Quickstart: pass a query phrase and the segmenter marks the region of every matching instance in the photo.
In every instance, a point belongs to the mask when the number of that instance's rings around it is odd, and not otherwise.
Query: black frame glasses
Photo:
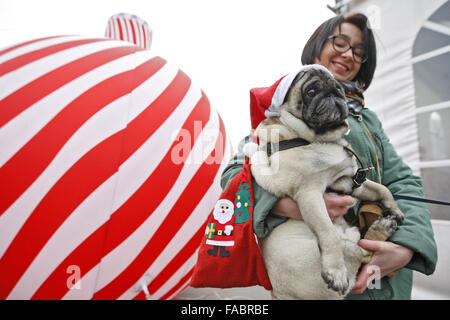
[[[336,52],[343,53],[347,52],[350,48],[352,51],[353,60],[357,63],[361,64],[367,61],[368,58],[366,53],[365,53],[363,48],[359,47],[354,47],[352,46],[347,38],[341,35],[332,35],[327,38],[327,39],[332,41],[333,48]]]

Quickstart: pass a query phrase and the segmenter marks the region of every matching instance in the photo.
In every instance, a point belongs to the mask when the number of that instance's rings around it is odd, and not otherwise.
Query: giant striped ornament
[[[220,175],[230,156],[231,150],[222,121],[200,88],[194,85],[188,76],[160,57],[151,55],[149,51],[123,41],[72,36],[56,36],[26,42],[0,50],[0,299],[172,299],[188,285],[196,259],[196,252],[203,235],[206,218],[220,194]]]
[[[107,26],[105,33],[105,37],[117,40],[121,40],[126,41],[133,43],[142,48],[149,50],[151,46],[152,40],[152,31],[147,22],[143,20],[135,15],[124,13],[120,13],[110,17],[108,21]]]

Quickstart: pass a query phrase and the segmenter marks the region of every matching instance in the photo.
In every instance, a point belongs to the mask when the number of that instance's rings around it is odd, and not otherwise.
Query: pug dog
[[[290,219],[275,228],[268,237],[262,239],[262,253],[273,288],[272,295],[273,299],[342,299],[353,287],[358,270],[362,263],[370,262],[371,254],[357,245],[360,235],[358,228],[350,226],[341,216],[332,222],[327,212],[323,196],[326,190],[349,195],[364,201],[380,201],[389,212],[386,216],[380,217],[370,228],[365,237],[377,240],[385,240],[392,235],[398,225],[403,219],[403,214],[397,205],[390,191],[384,186],[369,180],[357,178],[360,170],[357,159],[349,144],[344,138],[349,129],[347,120],[348,112],[343,88],[325,68],[319,66],[306,68],[296,75],[279,109],[279,116],[272,116],[262,121],[254,132],[259,139],[259,147],[249,145],[244,148],[244,152],[250,157],[252,174],[257,183],[263,188],[279,197],[289,197],[297,201],[304,221]],[[307,142],[299,146],[281,147],[284,142],[297,141],[299,137]],[[272,146],[270,155],[267,146]]]

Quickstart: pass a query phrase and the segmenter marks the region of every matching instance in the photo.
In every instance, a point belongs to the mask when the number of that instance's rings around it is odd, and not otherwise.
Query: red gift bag
[[[233,179],[221,195],[214,208],[209,215],[205,232],[205,237],[200,246],[197,261],[190,284],[193,287],[211,287],[220,288],[243,287],[260,285],[268,290],[272,290],[272,288],[252,226],[254,201],[252,179],[248,157],[242,169]]]

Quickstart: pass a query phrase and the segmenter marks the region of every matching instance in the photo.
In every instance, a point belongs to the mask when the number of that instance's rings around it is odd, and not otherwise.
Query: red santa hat
[[[250,112],[252,129],[256,129],[260,122],[269,117],[275,117],[280,116],[280,107],[283,103],[286,95],[293,81],[300,72],[305,72],[311,69],[323,70],[331,75],[331,74],[323,65],[312,64],[310,65],[306,65],[296,72],[286,75],[269,87],[255,88],[250,90]]]

